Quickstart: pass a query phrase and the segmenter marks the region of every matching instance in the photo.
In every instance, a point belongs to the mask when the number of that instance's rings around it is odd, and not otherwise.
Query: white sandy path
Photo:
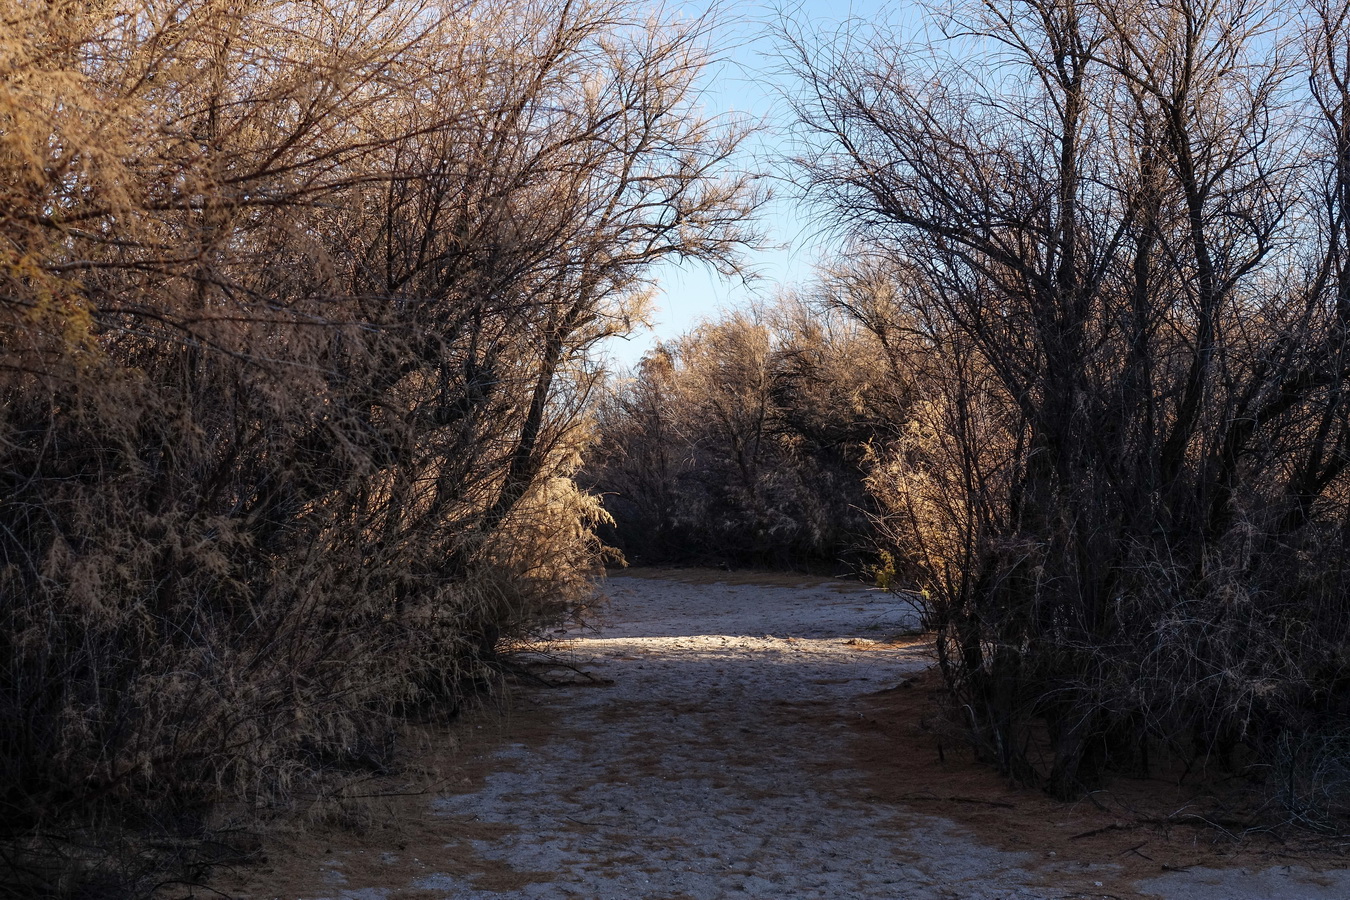
[[[848,768],[847,723],[860,696],[895,685],[927,662],[917,651],[868,649],[869,642],[915,625],[914,612],[891,595],[852,586],[698,585],[616,576],[606,586],[613,600],[601,629],[567,635],[573,663],[614,683],[548,692],[548,704],[559,708],[559,730],[544,743],[509,745],[498,754],[501,767],[478,792],[438,798],[434,809],[451,823],[471,820],[491,827],[493,838],[473,841],[476,855],[531,875],[532,882],[503,891],[483,889],[473,877],[437,873],[433,863],[386,853],[388,888],[343,888],[342,859],[331,859],[316,895],[343,900],[391,900],[406,892],[462,900],[525,898],[710,900],[714,898],[1027,900],[1138,896],[1111,868],[1041,860],[984,847],[949,822],[869,801],[864,775]],[[1177,873],[1143,886],[1151,895],[1189,900],[1350,899],[1350,876],[1281,871]],[[832,725],[805,727],[790,712],[812,701],[828,701],[841,717]]]

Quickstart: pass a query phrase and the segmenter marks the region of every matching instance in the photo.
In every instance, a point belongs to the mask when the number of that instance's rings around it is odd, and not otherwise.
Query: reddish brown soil
[[[981,841],[1004,850],[1030,853],[1049,859],[1120,865],[1128,882],[1194,866],[1258,868],[1295,863],[1316,869],[1344,866],[1345,842],[1289,829],[1254,830],[1237,824],[1234,810],[1249,801],[1236,779],[1184,782],[1175,777],[1132,778],[1117,776],[1103,789],[1074,803],[1061,802],[1034,788],[1018,786],[975,757],[942,707],[943,692],[936,671],[931,669],[901,686],[865,696],[853,721],[855,764],[866,773],[876,801],[903,805],[920,812],[953,820],[973,833]]]

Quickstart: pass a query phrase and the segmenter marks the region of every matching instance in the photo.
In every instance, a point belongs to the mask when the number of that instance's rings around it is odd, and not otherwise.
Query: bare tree
[[[488,4],[433,0],[346,0],[332,4],[148,2],[118,5],[0,3],[0,479],[0,777],[6,846],[23,847],[118,802],[156,814],[238,796],[276,800],[316,765],[379,763],[400,710],[456,707],[467,684],[486,675],[498,636],[518,635],[584,605],[601,552],[591,527],[603,512],[570,478],[589,435],[584,409],[598,371],[591,349],[606,335],[626,331],[642,304],[654,262],[676,256],[734,271],[757,195],[729,164],[742,130],[698,113],[694,83],[708,55],[709,21],[676,22],[625,0],[533,0]],[[39,883],[55,870],[35,863],[27,876]]]
[[[909,48],[883,38],[830,55],[797,41],[798,68],[809,87],[798,110],[818,149],[801,160],[805,180],[857,241],[910,286],[892,292],[886,309],[856,307],[860,321],[904,335],[924,395],[913,430],[883,458],[871,481],[890,511],[896,541],[918,546],[945,673],[969,712],[980,744],[1001,767],[1065,797],[1099,781],[1106,766],[1146,767],[1150,744],[1224,758],[1241,742],[1269,761],[1279,740],[1308,732],[1307,705],[1321,689],[1321,659],[1345,642],[1345,609],[1335,598],[1345,553],[1326,544],[1344,521],[1341,286],[1340,121],[1337,62],[1344,37],[1342,13],[1312,9],[1310,30],[1267,4],[1183,1],[1128,5],[1029,0],[1012,4],[968,4],[942,21],[948,43]],[[1044,756],[1034,735],[1047,724],[1050,744]]]

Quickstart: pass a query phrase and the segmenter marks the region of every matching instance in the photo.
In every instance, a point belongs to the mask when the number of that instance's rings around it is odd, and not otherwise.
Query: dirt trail
[[[467,776],[458,791],[405,807],[397,829],[323,841],[252,878],[245,896],[382,900],[393,898],[662,898],[668,900],[841,898],[1003,900],[1156,897],[1203,900],[1350,898],[1350,874],[1289,869],[1171,872],[1141,884],[1119,865],[993,849],[950,821],[884,800],[854,761],[855,722],[879,690],[896,689],[928,663],[921,650],[893,639],[916,626],[915,611],[886,593],[843,584],[703,584],[624,576],[608,580],[611,602],[601,628],[560,635],[568,661],[587,676],[559,667],[552,675],[579,679],[576,685],[546,692],[537,702],[548,718],[546,727],[531,727],[528,695],[476,780]]]

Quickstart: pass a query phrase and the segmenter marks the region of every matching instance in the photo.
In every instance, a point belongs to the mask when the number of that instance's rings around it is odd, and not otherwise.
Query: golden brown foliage
[[[384,754],[393,714],[435,703],[452,710],[465,682],[480,677],[499,636],[523,633],[585,604],[600,549],[589,528],[601,512],[569,479],[587,434],[583,412],[595,373],[588,352],[604,336],[630,327],[653,263],[671,254],[733,269],[754,196],[725,166],[740,134],[691,108],[692,82],[705,58],[706,23],[668,21],[624,0],[401,0],[52,3],[0,0],[0,727],[0,836],[16,845],[116,808],[119,817],[199,810],[224,797],[268,803],[315,763],[368,762]],[[54,887],[40,865],[25,890]]]
[[[615,541],[637,562],[691,559],[782,567],[862,568],[870,550],[863,475],[866,442],[899,421],[908,402],[904,387],[889,379],[883,348],[869,333],[822,303],[789,297],[754,312],[733,312],[706,323],[646,356],[631,377],[614,381],[598,405],[600,440],[586,467],[616,520]]]

